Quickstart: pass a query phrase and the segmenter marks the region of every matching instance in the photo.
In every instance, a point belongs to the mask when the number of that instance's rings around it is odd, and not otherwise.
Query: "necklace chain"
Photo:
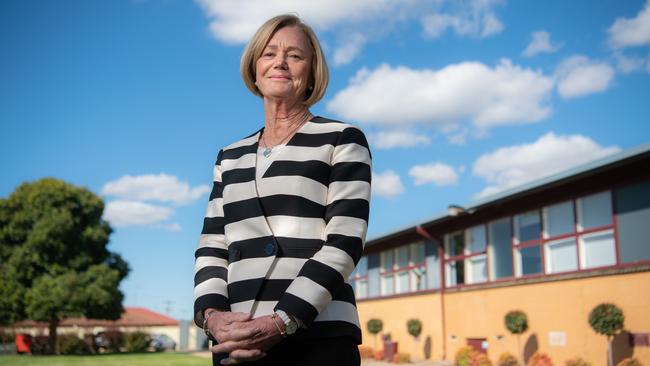
[[[308,109],[303,117],[301,122],[297,123],[295,127],[289,131],[285,137],[278,143],[273,146],[269,146],[267,142],[265,137],[267,133],[262,133],[262,141],[264,142],[265,148],[263,152],[263,155],[268,158],[272,152],[274,147],[283,143],[305,123],[309,119],[310,113]]]

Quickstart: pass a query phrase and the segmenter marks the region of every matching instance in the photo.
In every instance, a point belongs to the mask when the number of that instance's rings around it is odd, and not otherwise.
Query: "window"
[[[574,223],[575,223],[573,211],[573,202],[571,201],[564,202],[545,207],[543,211],[544,221],[544,237],[547,238],[565,234],[574,233]]]
[[[559,240],[547,243],[545,246],[546,251],[545,253],[547,273],[557,273],[577,270],[578,261],[577,260],[577,251],[575,239],[576,238],[572,237],[571,238]]]
[[[446,278],[447,286],[450,287],[462,284],[464,284],[464,261],[452,261],[447,263],[446,272]]]
[[[540,238],[541,228],[541,224],[539,214],[537,210],[520,214],[515,216],[515,231],[517,243],[521,243],[533,240],[536,240]]]
[[[446,270],[447,286],[454,286],[464,284],[472,284],[488,281],[487,266],[487,257],[486,230],[485,225],[478,225],[463,231],[451,234],[446,236]]]
[[[351,281],[351,284],[355,290],[356,298],[363,298],[368,297],[368,259],[366,256],[362,256],[359,261],[355,269],[350,277]]]
[[[400,246],[398,248],[387,250],[381,253],[381,295],[386,295],[401,294],[426,289],[426,272],[425,249],[424,241]]]
[[[606,191],[578,199],[578,224],[581,231],[608,225],[612,224],[612,210],[610,192]]]
[[[509,218],[505,218],[491,223],[489,225],[489,242],[490,274],[493,279],[497,279],[509,277],[513,276],[512,259],[512,241],[511,224]]]
[[[539,246],[534,246],[522,248],[517,249],[517,255],[518,259],[517,264],[517,276],[523,276],[537,274],[542,272],[541,257],[541,252]]]
[[[613,231],[609,230],[607,231],[584,235],[580,237],[580,244],[581,268],[586,268],[584,269],[607,266],[616,264],[615,245]]]

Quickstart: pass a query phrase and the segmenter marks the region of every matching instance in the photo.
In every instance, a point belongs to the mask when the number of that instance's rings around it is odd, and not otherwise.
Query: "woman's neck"
[[[265,116],[264,143],[272,146],[286,142],[285,140],[289,138],[303,123],[311,118],[311,114],[307,106],[301,103],[296,103],[291,105],[285,102],[268,100],[265,97],[264,106]]]

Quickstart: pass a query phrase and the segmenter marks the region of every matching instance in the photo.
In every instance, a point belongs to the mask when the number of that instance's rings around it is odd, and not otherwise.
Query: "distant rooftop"
[[[179,324],[178,320],[142,307],[126,307],[120,319],[114,321],[98,319],[89,319],[84,317],[66,318],[58,325],[63,327],[67,326],[90,327],[125,327],[148,326],[174,326]],[[43,322],[38,322],[31,320],[26,320],[15,324],[16,327],[47,327],[47,323]]]

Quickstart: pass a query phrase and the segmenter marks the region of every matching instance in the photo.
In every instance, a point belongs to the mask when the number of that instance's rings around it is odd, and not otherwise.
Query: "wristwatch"
[[[290,317],[287,313],[281,310],[277,310],[276,313],[280,319],[284,322],[285,326],[285,331],[287,335],[291,335],[295,333],[299,327],[297,322]]]

